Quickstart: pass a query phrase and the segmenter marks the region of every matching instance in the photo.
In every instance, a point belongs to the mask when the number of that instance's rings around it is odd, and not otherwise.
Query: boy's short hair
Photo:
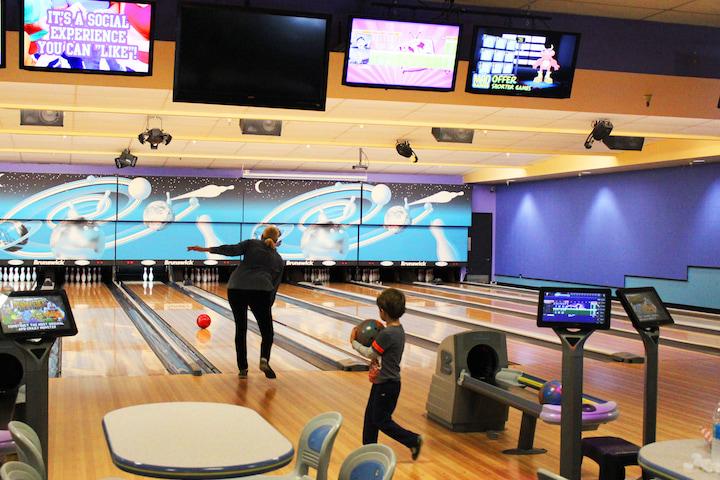
[[[392,319],[399,319],[405,312],[405,305],[406,301],[405,296],[400,290],[393,288],[389,288],[382,291],[378,296],[376,300],[377,306],[388,314]]]

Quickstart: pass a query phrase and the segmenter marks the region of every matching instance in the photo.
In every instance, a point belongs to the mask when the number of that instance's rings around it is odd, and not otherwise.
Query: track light
[[[172,136],[168,133],[164,132],[162,128],[162,120],[158,117],[151,117],[160,121],[160,128],[149,128],[150,117],[146,123],[146,130],[142,132],[138,135],[138,139],[141,144],[149,143],[152,150],[156,150],[161,143],[167,145],[172,141]]]
[[[396,146],[396,150],[398,154],[406,158],[413,157],[413,163],[417,163],[418,159],[417,155],[414,151],[410,145],[409,141],[405,140],[397,140]]]
[[[128,148],[125,148],[115,160],[115,164],[118,169],[121,169],[127,167],[135,167],[137,162],[138,157],[132,154]]]
[[[612,123],[608,120],[598,120],[593,123],[593,129],[586,139],[584,145],[586,149],[591,149],[595,140],[601,141],[611,150],[624,150],[641,151],[643,147],[645,138],[643,137],[619,136],[614,136],[610,135],[613,129]]]
[[[595,140],[602,141],[608,137],[612,131],[613,127],[612,123],[608,120],[598,120],[593,122],[593,128],[592,130],[586,139],[584,145],[586,149],[591,149],[593,144]]]

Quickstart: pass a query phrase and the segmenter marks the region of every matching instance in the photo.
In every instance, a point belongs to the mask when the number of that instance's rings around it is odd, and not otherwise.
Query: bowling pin
[[[155,270],[151,267],[150,266],[149,272],[148,279],[151,284],[153,283],[154,279],[154,274],[153,270]]]
[[[206,215],[201,215],[197,220],[196,226],[202,235],[205,241],[205,247],[212,247],[217,246],[222,244],[222,243],[215,234],[213,230],[212,225],[210,222],[211,218]],[[207,258],[212,259],[220,259],[225,258],[221,255],[213,254],[207,254]]]
[[[36,282],[37,280],[37,271],[36,267],[33,267],[31,278],[32,282]]]
[[[363,269],[363,273],[362,280],[363,282],[368,283],[369,281],[369,274],[367,269]]]
[[[19,269],[17,266],[14,270],[14,273],[13,280],[15,283],[19,282],[20,275],[19,274]]]
[[[80,270],[80,268],[75,268],[75,282],[78,283],[80,282],[81,275]]]
[[[452,262],[457,260],[457,254],[445,235],[443,227],[443,223],[441,219],[436,219],[431,222],[431,226],[429,228],[431,233],[435,239],[436,243],[436,253],[438,261]]]
[[[20,267],[20,273],[19,278],[20,282],[24,282],[25,280],[25,269],[24,267]]]
[[[143,270],[143,283],[147,283],[148,281],[148,276],[147,267],[144,267]]]

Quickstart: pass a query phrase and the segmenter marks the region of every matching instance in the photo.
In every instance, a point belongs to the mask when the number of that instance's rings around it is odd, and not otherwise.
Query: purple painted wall
[[[625,274],[686,280],[688,266],[720,267],[720,164],[713,164],[524,183],[497,187],[496,274],[503,275],[611,286],[623,286]]]

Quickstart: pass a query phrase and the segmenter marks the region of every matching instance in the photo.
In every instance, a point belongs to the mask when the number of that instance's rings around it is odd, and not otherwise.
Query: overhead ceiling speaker
[[[36,110],[22,109],[20,112],[20,125],[33,126],[45,126],[64,127],[64,111],[46,110]]]
[[[474,134],[474,130],[472,129],[444,128],[438,127],[432,127],[431,132],[437,142],[460,143],[467,143],[469,144],[473,142]]]
[[[280,120],[245,119],[240,119],[240,127],[243,134],[254,135],[281,136],[282,130],[282,121]]]

